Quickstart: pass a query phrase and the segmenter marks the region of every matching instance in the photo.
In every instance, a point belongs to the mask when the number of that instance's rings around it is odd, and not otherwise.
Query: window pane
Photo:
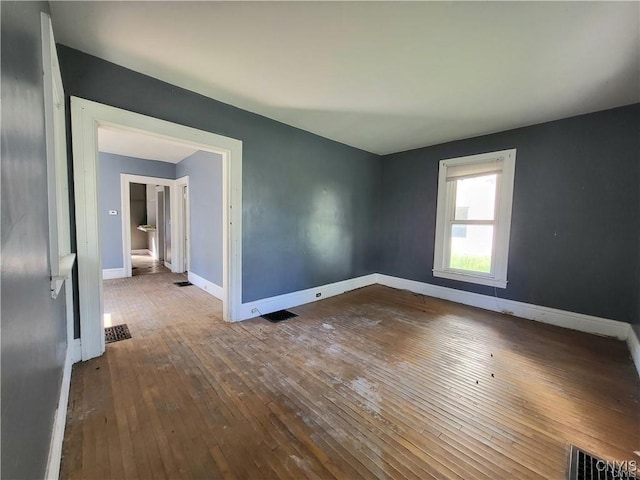
[[[456,191],[455,220],[494,220],[495,212],[496,182],[497,178],[497,174],[487,175],[457,180]]]
[[[449,268],[485,273],[490,273],[491,269],[491,261],[493,241],[493,234],[494,226],[490,225],[451,225],[451,251]]]

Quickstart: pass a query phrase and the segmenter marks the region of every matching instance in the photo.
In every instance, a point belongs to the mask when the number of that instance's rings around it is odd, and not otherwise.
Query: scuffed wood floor
[[[179,288],[171,284],[183,278],[173,274],[158,274],[105,282],[105,312],[111,314],[113,324],[127,323],[134,338],[108,345],[104,356],[75,366],[73,370],[61,478],[103,479],[157,478],[237,478],[241,479],[364,478],[564,479],[569,442],[609,459],[631,460],[640,448],[639,380],[625,343],[467,307],[381,286],[372,286],[292,310],[301,316],[275,325],[259,319],[229,325],[221,320],[221,303],[195,286]]]

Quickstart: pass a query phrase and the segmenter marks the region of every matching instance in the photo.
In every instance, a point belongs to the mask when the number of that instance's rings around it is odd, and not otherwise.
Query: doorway
[[[183,271],[188,272],[190,269],[190,235],[191,231],[190,224],[189,188],[188,181],[188,176],[184,180],[178,181],[178,186],[180,190],[180,194],[181,214],[179,218],[180,223],[179,230],[182,234],[181,237],[183,257],[183,266],[182,264]]]
[[[188,244],[176,242],[172,239],[184,238],[186,234],[184,228],[190,228],[188,219],[190,212],[188,204],[185,205],[181,193],[183,184],[188,186],[188,177],[176,180],[171,179],[121,173],[120,183],[122,214],[122,239],[123,277],[134,276],[134,264],[132,255],[139,257],[149,257],[158,265],[158,270],[162,270],[161,266],[174,273],[183,273],[189,271],[185,266],[185,259],[189,254]],[[144,185],[146,193],[144,203],[147,209],[146,216],[138,214],[138,222],[134,221],[136,217],[132,209],[133,204],[131,194],[134,185]],[[137,244],[135,239],[141,233],[143,238],[142,243]],[[136,258],[147,265],[150,261],[143,258]],[[142,218],[147,219],[146,223],[140,224]],[[153,201],[147,200],[153,195]]]
[[[73,146],[74,176],[78,249],[78,270],[79,280],[82,359],[86,360],[102,354],[104,350],[102,285],[100,263],[101,243],[97,196],[97,127],[108,126],[191,144],[203,150],[218,153],[222,159],[223,195],[223,285],[222,289],[223,317],[226,321],[240,320],[242,303],[241,278],[242,199],[242,142],[237,140],[78,98],[71,97]],[[174,221],[170,230],[164,233],[176,233],[175,238],[186,238]],[[189,261],[179,247],[180,258],[175,258],[182,269]],[[171,214],[178,213],[171,205]],[[170,196],[174,193],[170,188]]]
[[[170,269],[165,266],[165,246],[164,226],[165,219],[164,212],[164,188],[168,188],[154,183],[129,183],[129,190],[130,199],[129,204],[129,219],[123,218],[123,222],[129,222],[131,234],[131,243],[129,251],[123,249],[123,254],[131,255],[131,276],[137,276],[164,273],[169,273]],[[184,211],[184,215],[188,215],[188,211]]]

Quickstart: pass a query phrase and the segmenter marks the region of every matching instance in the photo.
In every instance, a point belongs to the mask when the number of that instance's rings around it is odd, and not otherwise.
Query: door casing
[[[223,318],[227,321],[241,320],[242,294],[242,141],[72,96],[71,102],[72,150],[73,157],[78,267],[78,281],[82,359],[86,360],[100,355],[105,351],[103,307],[100,228],[98,210],[98,168],[97,129],[102,125],[156,136],[165,139],[190,143],[204,150],[215,152],[222,156],[223,177]]]

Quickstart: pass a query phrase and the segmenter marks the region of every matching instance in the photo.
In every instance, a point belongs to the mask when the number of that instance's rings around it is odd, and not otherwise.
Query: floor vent
[[[116,342],[121,340],[130,339],[131,337],[127,324],[118,325],[105,328],[105,343],[111,343]]]
[[[180,282],[175,282],[173,283],[179,287],[184,287],[193,285],[191,282],[187,281],[178,281]]]
[[[569,471],[568,480],[627,480],[636,479],[636,472],[632,472],[622,469],[623,462],[611,462],[597,457],[571,444]]]
[[[292,318],[297,317],[298,315],[287,310],[282,310],[278,311],[268,314],[262,315],[262,319],[263,318],[273,323],[275,323]]]

